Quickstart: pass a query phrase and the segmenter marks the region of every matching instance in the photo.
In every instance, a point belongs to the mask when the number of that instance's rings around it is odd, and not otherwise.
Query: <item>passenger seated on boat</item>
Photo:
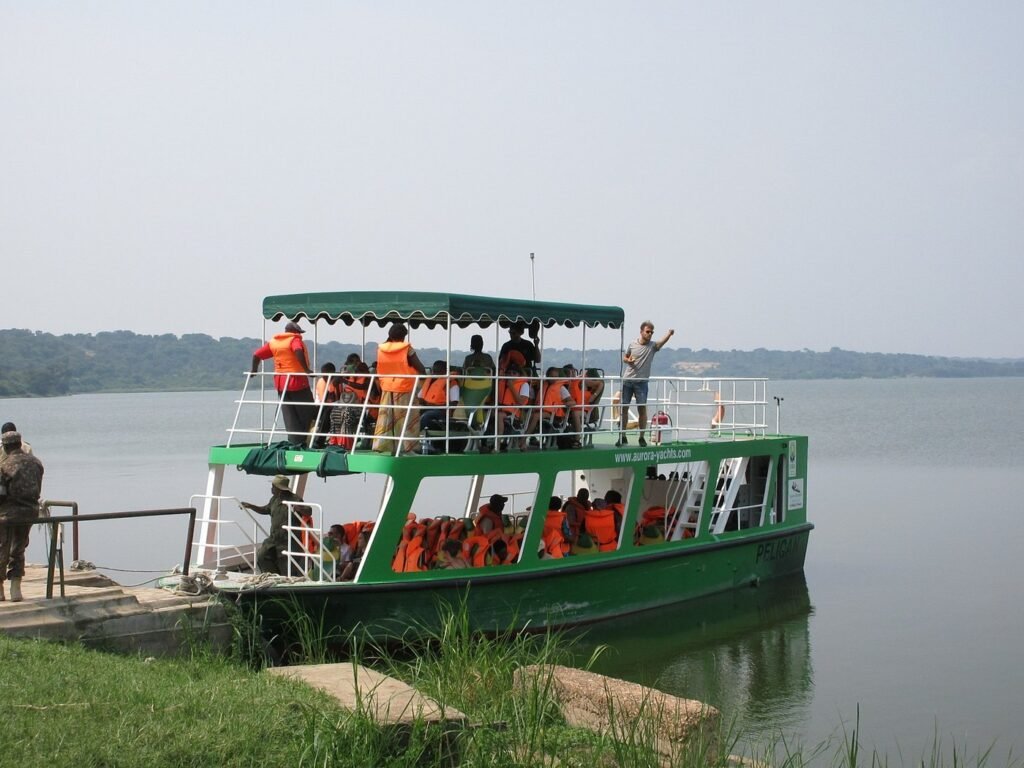
[[[508,498],[494,493],[490,498],[488,503],[481,506],[478,511],[474,526],[474,532],[478,532],[488,536],[493,533],[500,534],[504,529],[502,514]]]
[[[596,499],[593,503],[592,509],[587,512],[584,519],[584,529],[596,542],[601,552],[617,550],[618,538],[618,527],[614,511],[605,499]]]
[[[563,504],[562,511],[565,512],[567,520],[573,539],[578,535],[583,525],[583,521],[586,511],[591,509],[589,489],[585,488],[580,488],[575,496],[568,497]]]
[[[650,539],[653,534],[645,534],[644,531],[648,529],[659,532],[663,541],[665,529],[666,511],[665,506],[652,506],[643,512],[640,519],[637,524],[634,536],[634,541],[641,543],[651,543],[641,541],[642,538]]]
[[[435,560],[433,568],[438,569],[462,569],[470,567],[469,563],[462,557],[462,543],[456,539],[448,539],[443,544]]]
[[[435,430],[444,432],[447,422],[460,400],[460,389],[456,378],[447,375],[447,366],[444,360],[438,360],[433,363],[431,376],[425,378],[420,388],[418,400],[420,406],[424,408],[420,416],[420,431]],[[427,444],[429,452],[438,452],[444,447],[435,440]]]
[[[419,410],[410,406],[416,390],[416,374],[425,375],[425,369],[407,339],[407,330],[404,324],[395,322],[391,326],[388,333],[388,340],[379,345],[377,354],[378,380],[382,392],[380,410],[375,430],[374,450],[383,453],[408,453],[418,451],[419,423]],[[398,438],[404,438],[404,442],[398,446]]]
[[[497,370],[496,366],[493,359],[489,353],[483,352],[483,337],[480,335],[472,335],[470,345],[471,353],[465,357],[463,364],[463,369],[474,368],[484,368],[489,369],[492,373]]]
[[[542,534],[542,538],[547,554],[552,558],[562,558],[569,552],[571,544],[571,534],[565,514],[561,509],[562,503],[560,497],[552,496],[549,502]]]
[[[363,529],[358,532],[355,549],[354,547],[351,559],[344,568],[338,580],[341,581],[349,581],[353,580],[360,564],[362,556],[364,555],[368,542],[370,533],[368,529]]]
[[[520,435],[519,447],[524,450],[526,443],[523,408],[530,404],[532,393],[529,381],[518,366],[510,365],[500,373],[498,384],[499,418],[496,425],[496,432],[500,443],[500,450],[507,451],[508,445],[500,440],[504,434]]]
[[[582,444],[579,436],[581,432],[580,413],[575,407],[577,403],[572,397],[563,377],[563,368],[549,367],[546,373],[546,378],[543,384],[541,416],[543,423],[542,431],[547,437],[565,431],[566,426],[570,426],[574,434],[567,436],[563,441],[559,441],[559,447],[581,448]]]
[[[352,550],[347,541],[342,526],[336,524],[331,526],[327,533],[322,540],[321,560],[323,564],[322,569],[315,563],[306,575],[313,580],[334,580],[338,577],[352,557]]]
[[[488,565],[488,556],[493,538],[475,529],[465,540],[462,545],[462,556],[469,563],[471,567],[482,567]]]
[[[510,559],[510,551],[504,538],[497,538],[491,544],[488,558],[489,560],[488,565],[506,565],[511,563],[514,559]]]
[[[287,574],[287,552],[289,548],[289,537],[286,525],[298,526],[302,523],[290,504],[302,502],[302,498],[291,491],[289,478],[284,475],[276,475],[271,482],[271,497],[267,504],[257,505],[247,502],[240,502],[242,507],[256,513],[270,516],[270,530],[267,537],[258,548],[256,555],[256,564],[261,572],[282,575]]]

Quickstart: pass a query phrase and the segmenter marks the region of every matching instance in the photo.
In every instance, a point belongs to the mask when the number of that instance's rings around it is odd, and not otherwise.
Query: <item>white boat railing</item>
[[[586,375],[555,379],[530,378],[531,401],[523,406],[495,404],[495,393],[525,376],[467,376],[456,374],[447,377],[461,386],[458,405],[426,405],[415,396],[400,404],[382,405],[372,400],[348,398],[351,402],[289,402],[291,394],[274,392],[271,373],[248,374],[228,435],[227,445],[267,445],[284,440],[318,448],[336,444],[348,450],[377,450],[389,453],[487,451],[498,449],[570,447],[591,444],[603,434],[602,444],[614,443],[624,431],[628,443],[642,436],[653,443],[698,440],[721,441],[760,437],[768,433],[767,378],[651,377],[649,384],[645,430],[641,436],[636,402],[631,403],[623,421],[621,407],[622,380],[618,377]],[[591,403],[545,404],[545,391],[557,385],[593,398]],[[300,409],[306,429],[290,433],[283,424],[283,411],[288,407]],[[341,389],[353,373],[318,374]],[[373,374],[358,374],[374,392],[378,378]],[[374,428],[382,417],[394,425],[378,435]],[[420,430],[421,417],[429,412],[434,428]],[[418,394],[426,376],[414,376],[413,392]]]
[[[212,552],[212,563],[207,554],[202,562],[196,562],[197,567],[219,570],[226,569],[256,571],[256,553],[260,543],[270,535],[260,519],[269,520],[265,515],[256,514],[242,507],[239,499],[234,496],[193,495],[189,504],[195,506],[197,501],[214,500],[217,504],[217,515],[197,517],[197,522],[204,524],[199,531],[209,531],[213,541],[206,544],[200,532],[192,544],[198,555]],[[335,577],[332,556],[329,569],[325,569],[322,525],[323,517],[321,505],[313,502],[287,501],[286,505],[291,509],[298,507],[310,509],[313,519],[312,525],[300,524],[287,524],[283,527],[287,534],[287,545],[285,552],[286,576],[304,576],[312,572],[319,574],[320,581],[333,581]],[[219,517],[225,501],[233,501],[252,524],[251,530],[237,519]],[[242,543],[223,543],[228,530],[234,531]],[[293,514],[291,519],[301,521],[299,514]]]

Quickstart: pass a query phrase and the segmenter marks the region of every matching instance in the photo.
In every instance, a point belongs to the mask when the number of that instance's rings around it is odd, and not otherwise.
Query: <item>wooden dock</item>
[[[122,587],[98,571],[67,571],[65,577],[65,597],[46,598],[46,566],[28,565],[22,583],[23,601],[16,603],[7,600],[0,603],[0,632],[14,636],[59,641],[77,641],[89,647],[159,656],[174,654],[190,643],[199,642],[216,647],[225,647],[231,642],[232,630],[223,605],[212,595],[181,596],[159,588]]]

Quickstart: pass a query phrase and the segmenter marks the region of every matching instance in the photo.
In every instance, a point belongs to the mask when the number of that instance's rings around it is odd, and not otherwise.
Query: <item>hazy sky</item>
[[[631,331],[644,317],[677,331],[671,346],[878,351],[1024,357],[1024,47],[1022,2],[392,2],[0,2],[0,247],[4,298],[0,325],[59,333],[122,330],[257,337],[263,295],[318,290],[430,290],[531,297],[530,251],[536,253],[536,298],[622,305]]]

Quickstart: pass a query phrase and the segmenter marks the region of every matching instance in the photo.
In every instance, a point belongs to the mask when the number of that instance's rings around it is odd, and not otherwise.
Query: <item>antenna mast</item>
[[[536,299],[535,269],[535,256],[533,252],[530,253],[531,269],[532,297],[534,301]]]

